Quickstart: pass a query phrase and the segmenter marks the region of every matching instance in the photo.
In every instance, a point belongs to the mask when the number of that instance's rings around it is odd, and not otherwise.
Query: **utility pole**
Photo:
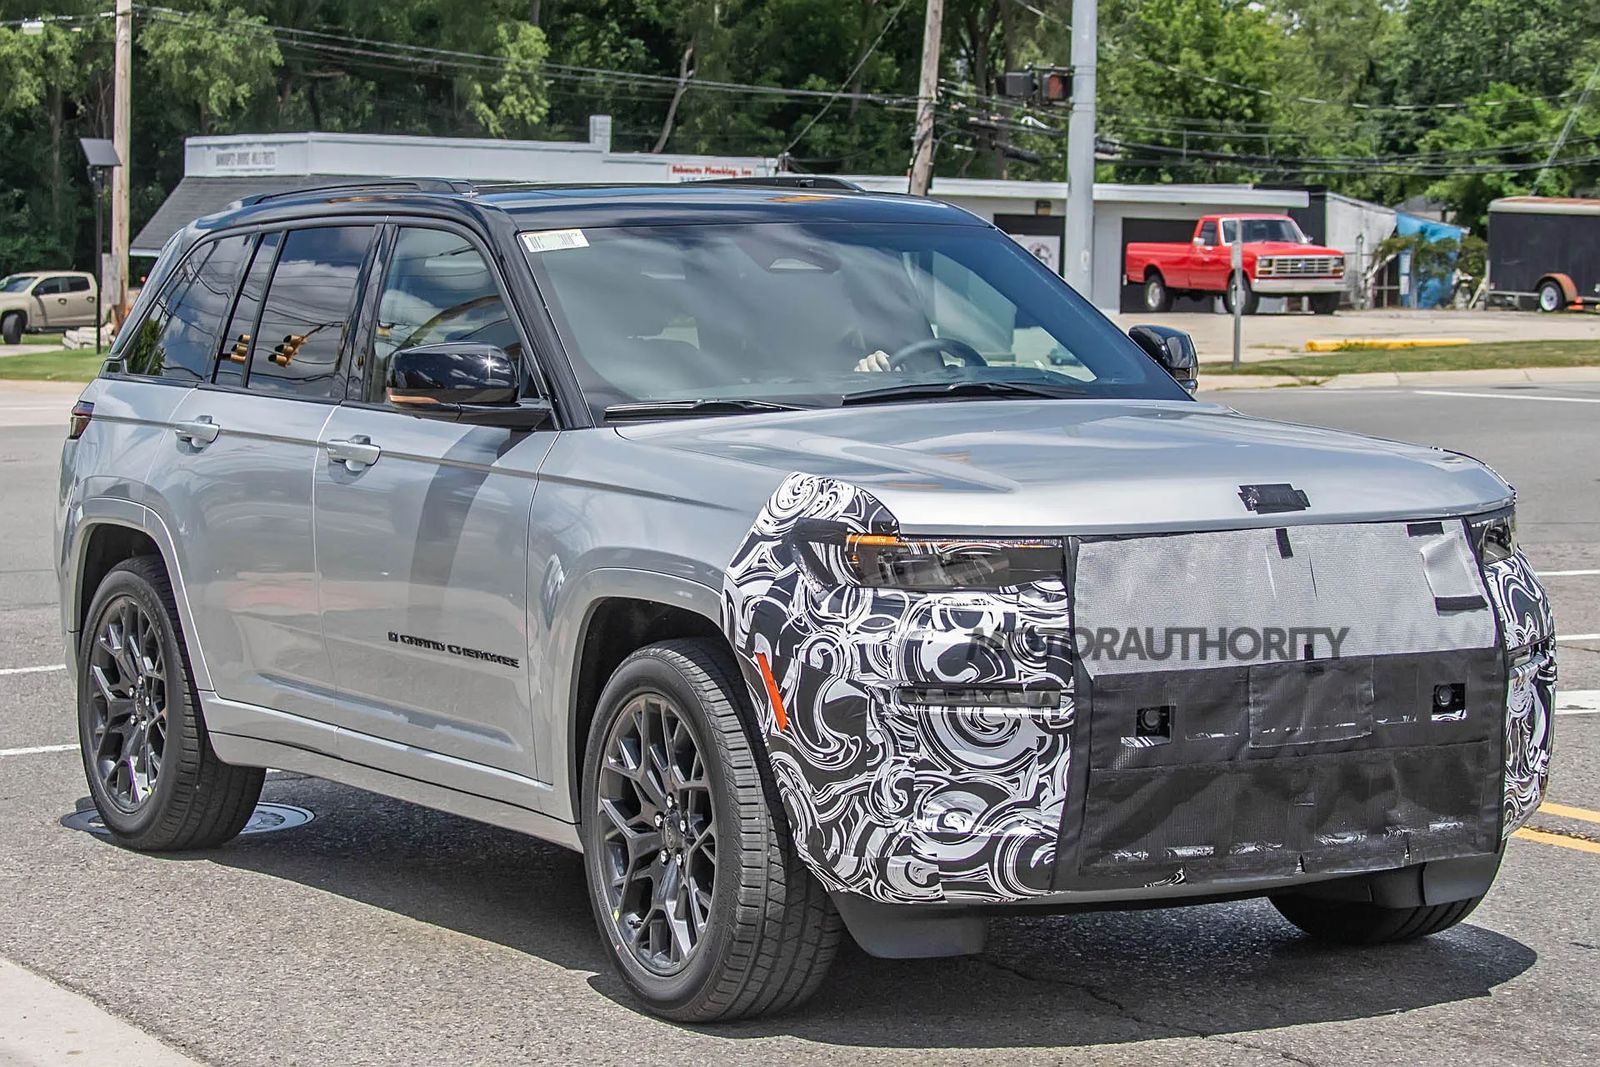
[[[1068,140],[1068,190],[1065,224],[1064,278],[1081,296],[1090,297],[1092,290],[1091,254],[1093,237],[1093,194],[1096,142],[1097,0],[1073,0],[1071,22],[1071,46],[1072,88]]]
[[[1597,62],[1576,102],[1567,117],[1556,142],[1543,166],[1537,173],[1532,191],[1537,193],[1547,171],[1554,165],[1561,150],[1568,138],[1578,115],[1584,107],[1600,76],[1600,62]]]
[[[928,0],[926,14],[911,173],[909,190],[912,195],[926,196],[931,182],[933,161],[934,127],[934,110],[938,80],[943,7],[943,0]]]
[[[121,165],[112,171],[111,236],[111,260],[107,279],[113,320],[119,327],[127,310],[129,280],[131,79],[133,15],[132,0],[115,0],[115,43],[113,125],[113,143]]]

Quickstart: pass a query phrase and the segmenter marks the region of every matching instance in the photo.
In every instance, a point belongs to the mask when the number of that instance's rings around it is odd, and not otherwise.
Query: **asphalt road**
[[[1425,942],[1369,951],[1327,948],[1304,940],[1264,903],[999,921],[983,957],[888,963],[847,947],[817,999],[792,1016],[718,1028],[672,1026],[638,1012],[605,966],[586,905],[577,856],[517,835],[296,775],[270,775],[263,799],[308,807],[317,818],[304,828],[239,840],[215,852],[157,857],[134,854],[58,823],[88,801],[75,751],[14,751],[70,743],[75,731],[63,672],[4,673],[61,663],[49,528],[61,420],[11,417],[0,410],[0,955],[72,988],[200,1060],[223,1064],[465,1064],[580,1060],[589,1064],[748,1061],[1211,1063],[1592,1063],[1600,1036],[1600,913],[1592,896],[1600,859],[1576,834],[1600,840],[1600,823],[1538,815],[1556,843],[1516,838],[1492,895],[1463,926]],[[1254,413],[1463,448],[1491,463],[1521,489],[1521,538],[1541,571],[1600,570],[1600,405],[1534,397],[1600,400],[1600,388],[1476,389],[1487,396],[1292,390],[1226,394],[1226,403]],[[1552,800],[1600,810],[1600,714],[1560,717]],[[1600,634],[1600,573],[1547,579],[1563,634]],[[1562,645],[1563,688],[1600,689],[1600,638]],[[0,1003],[0,1033],[13,1005]]]

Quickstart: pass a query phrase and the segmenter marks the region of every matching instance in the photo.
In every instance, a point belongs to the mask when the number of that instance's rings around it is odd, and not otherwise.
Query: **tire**
[[[1146,274],[1143,291],[1144,309],[1150,313],[1164,313],[1170,310],[1172,303],[1172,295],[1159,272],[1152,270]]]
[[[778,1012],[800,1005],[818,989],[837,950],[843,924],[828,895],[803,866],[782,812],[764,754],[750,727],[755,719],[730,653],[707,641],[680,639],[633,652],[617,669],[601,694],[583,762],[583,844],[591,904],[612,964],[627,987],[651,1012],[675,1021],[703,1023]],[[676,781],[703,780],[704,790],[682,790],[683,801],[667,803],[672,791],[649,787],[667,776],[637,772],[627,764],[663,766],[625,753],[643,753],[638,724],[656,713],[661,711],[650,742],[676,735],[669,761],[681,771]],[[688,886],[674,910],[682,907],[687,931],[701,914],[702,927],[685,952],[671,932],[667,911],[655,911],[664,890],[678,884]],[[712,838],[710,892],[705,895],[707,827]],[[680,832],[662,818],[678,814]]]
[[[1482,895],[1462,900],[1429,906],[1391,908],[1369,903],[1321,899],[1295,894],[1281,894],[1270,897],[1271,902],[1285,919],[1315,939],[1349,945],[1374,945],[1403,942],[1439,933],[1455,925],[1467,917],[1483,899]]]
[[[1316,315],[1334,315],[1339,307],[1339,293],[1323,293],[1310,296],[1309,301],[1312,312]]]
[[[1238,286],[1242,292],[1242,300],[1241,313],[1245,315],[1252,315],[1256,313],[1259,303],[1259,297],[1252,288],[1248,276],[1241,276],[1238,280]],[[1235,291],[1235,280],[1230,276],[1224,294],[1224,307],[1230,314],[1234,311]]]
[[[259,799],[265,771],[222,763],[211,747],[195,689],[169,579],[158,557],[143,555],[112,567],[95,592],[86,620],[77,663],[80,747],[91,796],[103,823],[117,842],[142,851],[194,850],[215,847],[233,838],[245,825]]]
[[[1541,283],[1537,291],[1536,304],[1540,311],[1546,313],[1560,312],[1566,309],[1567,305],[1566,295],[1562,286],[1556,280],[1547,280]]]
[[[19,312],[10,312],[0,319],[0,337],[7,345],[15,345],[20,343],[25,323],[24,316]]]

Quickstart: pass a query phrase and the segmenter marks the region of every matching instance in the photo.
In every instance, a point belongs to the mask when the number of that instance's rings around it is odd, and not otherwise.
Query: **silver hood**
[[[1513,491],[1495,473],[1474,459],[1422,446],[1249,417],[1217,404],[1182,401],[1072,400],[968,400],[957,402],[880,405],[631,425],[617,431],[635,444],[767,468],[781,475],[796,471],[839,478],[871,492],[896,515],[905,530],[920,532],[1127,532],[1213,529],[1440,517],[1476,513],[1509,503]],[[1260,516],[1245,509],[1240,486],[1288,482],[1308,496],[1309,510]]]

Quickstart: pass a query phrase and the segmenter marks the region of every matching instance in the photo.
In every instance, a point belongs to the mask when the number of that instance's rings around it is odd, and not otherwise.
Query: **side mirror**
[[[388,400],[417,417],[515,429],[536,429],[550,419],[551,405],[543,399],[519,400],[519,374],[515,360],[499,346],[475,342],[444,342],[410,347],[396,352],[391,361],[387,385]]]
[[[1205,238],[1202,236],[1195,236],[1192,241],[1193,245],[1197,247],[1206,247],[1207,243]]]
[[[1188,333],[1168,327],[1155,325],[1138,325],[1129,329],[1128,335],[1135,342],[1191,395],[1197,389],[1198,355],[1192,338]]]

